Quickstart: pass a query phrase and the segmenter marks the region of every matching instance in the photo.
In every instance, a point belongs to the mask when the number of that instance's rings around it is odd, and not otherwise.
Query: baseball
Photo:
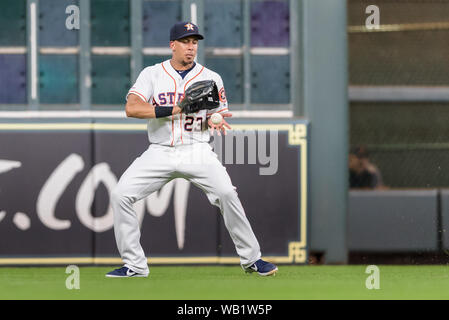
[[[211,119],[212,123],[216,125],[217,125],[221,123],[223,118],[221,114],[217,113],[213,113],[215,114],[212,114]]]

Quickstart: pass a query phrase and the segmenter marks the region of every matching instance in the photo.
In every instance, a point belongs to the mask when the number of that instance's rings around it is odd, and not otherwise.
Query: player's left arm
[[[223,82],[221,77],[217,74],[215,79],[219,93],[219,105],[217,108],[207,111],[207,119],[208,125],[212,135],[216,129],[219,136],[221,131],[226,135],[226,129],[231,129],[231,127],[224,118],[231,117],[233,116],[229,111],[228,106],[228,102],[226,98],[225,90]],[[221,123],[217,124],[212,123],[210,118],[213,113],[218,113],[222,115],[223,118]]]

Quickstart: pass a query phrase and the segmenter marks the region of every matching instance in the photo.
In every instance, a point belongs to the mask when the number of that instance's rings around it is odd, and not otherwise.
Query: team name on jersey
[[[161,106],[168,105],[174,105],[175,101],[175,92],[162,92],[164,93],[159,93],[157,96],[158,100],[158,104]],[[177,93],[177,97],[176,102],[178,102],[182,100],[184,96],[184,94],[182,93]]]

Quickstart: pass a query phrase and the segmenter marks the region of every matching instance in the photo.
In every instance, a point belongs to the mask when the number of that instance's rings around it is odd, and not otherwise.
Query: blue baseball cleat
[[[273,264],[265,261],[261,259],[260,259],[255,262],[255,263],[245,270],[248,273],[256,272],[260,275],[263,276],[267,276],[274,275],[278,270],[278,268]]]
[[[148,274],[141,274],[134,271],[126,267],[122,267],[117,269],[116,269],[106,274],[106,277],[122,278],[127,277],[148,277]]]

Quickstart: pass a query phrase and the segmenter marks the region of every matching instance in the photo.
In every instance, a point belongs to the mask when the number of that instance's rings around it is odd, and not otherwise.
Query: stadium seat
[[[92,46],[129,46],[130,44],[129,0],[91,0],[91,42]]]
[[[282,1],[255,1],[251,2],[251,47],[289,47],[289,6],[288,1],[284,0]]]
[[[39,59],[40,79],[40,102],[46,104],[53,104],[57,103],[66,104],[79,103],[78,66],[78,56],[74,55],[40,55]]]
[[[205,5],[204,27],[199,30],[204,32],[205,38],[204,42],[206,47],[241,47],[243,43],[242,0],[206,0]]]
[[[0,104],[22,104],[26,103],[27,99],[26,85],[27,81],[26,76],[26,55],[22,54],[14,54],[8,55],[4,54],[0,56]]]
[[[290,66],[289,55],[272,56],[252,55],[251,58],[251,77],[252,81],[251,100],[252,103],[265,104],[273,104],[277,103],[286,104],[290,102]]]
[[[125,97],[127,92],[131,86],[130,81],[130,64],[128,56],[114,56],[92,55],[92,104],[109,105],[121,105],[125,103]]]
[[[70,5],[79,5],[78,1],[68,0],[40,0],[39,3],[39,26],[40,24],[39,42],[40,46],[50,46],[54,47],[67,46],[77,46],[79,41],[79,30],[74,29],[72,30],[67,29],[66,24],[66,20],[69,16],[69,14],[65,14],[66,7]]]
[[[177,0],[163,1],[147,1],[143,2],[143,43],[144,47],[168,47],[169,43],[169,31],[173,24],[182,19],[181,6],[181,2]]]
[[[0,3],[0,46],[26,46],[26,0],[2,0]]]

